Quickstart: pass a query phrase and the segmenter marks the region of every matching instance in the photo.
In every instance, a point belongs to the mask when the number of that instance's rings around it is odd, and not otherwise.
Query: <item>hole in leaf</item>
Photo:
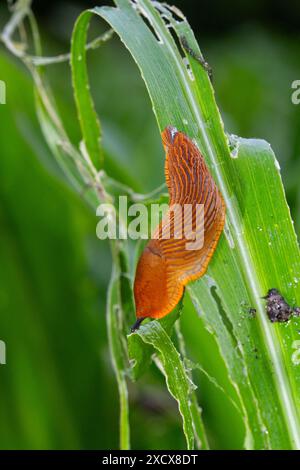
[[[233,325],[226,312],[222,304],[221,298],[219,296],[217,292],[217,287],[215,286],[210,287],[211,294],[216,303],[224,324],[228,332],[231,337],[233,344],[237,351],[240,353],[239,345],[234,333],[234,329]]]
[[[153,25],[149,19],[149,18],[146,11],[138,4],[134,1],[133,5],[140,15],[147,26],[148,28],[156,39],[158,43],[162,44],[163,42],[162,40],[153,26]]]

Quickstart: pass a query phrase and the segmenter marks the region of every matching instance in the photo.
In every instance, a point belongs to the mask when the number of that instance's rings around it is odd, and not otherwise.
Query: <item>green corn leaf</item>
[[[137,336],[147,345],[153,346],[155,350],[159,353],[158,357],[161,362],[163,371],[165,376],[168,389],[171,395],[176,399],[183,422],[183,429],[186,439],[188,449],[194,449],[194,441],[196,437],[198,447],[203,449],[207,448],[207,442],[201,420],[199,417],[199,411],[195,399],[193,385],[185,368],[182,362],[179,354],[169,336],[160,323],[156,321],[152,322],[142,325],[138,331],[130,336]]]
[[[103,152],[101,144],[101,131],[100,122],[96,113],[90,92],[89,85],[86,58],[87,53],[86,48],[87,35],[91,13],[83,13],[78,19],[75,25],[72,37],[71,58],[72,77],[73,81],[74,93],[78,115],[84,142],[88,155],[92,163],[97,170],[101,169],[103,165]]]
[[[131,362],[131,378],[135,381],[139,379],[148,368],[151,363],[152,359],[152,354],[155,352],[153,348],[147,344],[145,345],[141,340],[140,336],[134,334],[128,336],[128,350],[129,358]],[[163,318],[157,321],[164,330],[170,336],[172,332],[174,324],[179,317],[182,306],[181,302],[170,314]]]
[[[126,380],[126,372],[127,368],[126,359],[126,352],[122,343],[123,330],[122,332],[123,312],[121,298],[121,289],[120,272],[118,268],[117,259],[115,262],[109,287],[107,297],[107,329],[112,362],[117,382],[120,402],[120,449],[125,450],[130,448],[130,435],[129,418],[128,395]]]
[[[231,380],[238,394],[246,428],[245,443],[246,448],[300,448],[299,384],[300,370],[293,363],[299,321],[295,320],[283,325],[275,325],[268,322],[261,297],[272,287],[278,288],[290,303],[300,303],[300,261],[299,250],[285,199],[275,158],[268,144],[260,141],[248,141],[237,139],[233,148],[226,136],[215,100],[212,86],[207,73],[199,62],[201,54],[192,32],[184,17],[161,4],[147,0],[116,0],[116,8],[107,7],[95,8],[94,12],[106,20],[116,32],[129,50],[139,67],[149,93],[160,130],[171,124],[195,139],[224,197],[227,208],[227,222],[225,230],[206,276],[189,287],[188,292],[207,326],[215,334]],[[185,51],[188,67],[170,31],[170,27],[182,42],[187,43],[194,54]],[[257,312],[255,319],[248,315],[248,308],[255,308]]]

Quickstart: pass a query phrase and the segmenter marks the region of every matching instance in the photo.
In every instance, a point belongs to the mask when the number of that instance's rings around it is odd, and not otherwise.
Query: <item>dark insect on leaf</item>
[[[268,291],[267,295],[263,298],[267,300],[266,307],[266,311],[269,318],[271,322],[287,322],[293,315],[300,316],[300,308],[298,307],[293,308],[288,304],[284,298],[276,288],[273,288]]]

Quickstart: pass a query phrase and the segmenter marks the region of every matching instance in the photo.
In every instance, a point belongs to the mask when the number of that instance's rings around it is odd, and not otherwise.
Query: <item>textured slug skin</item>
[[[162,133],[162,140],[166,152],[165,173],[170,199],[169,206],[191,204],[192,212],[185,235],[182,239],[174,238],[164,239],[163,235],[168,228],[173,235],[175,232],[174,217],[166,215],[155,231],[145,248],[138,262],[134,286],[134,292],[137,318],[160,318],[170,313],[182,297],[185,285],[190,281],[201,277],[205,272],[214,252],[225,222],[225,205],[222,197],[212,177],[198,148],[185,134],[169,126]],[[201,249],[187,250],[186,245],[190,240],[189,233],[199,229],[195,227],[195,214],[196,204],[204,204],[204,244]]]

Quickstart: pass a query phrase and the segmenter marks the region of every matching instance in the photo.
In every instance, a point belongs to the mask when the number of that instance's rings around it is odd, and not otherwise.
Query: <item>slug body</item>
[[[172,311],[182,297],[185,285],[190,281],[201,277],[205,272],[214,252],[225,222],[225,205],[222,197],[205,163],[204,159],[196,145],[183,133],[169,126],[162,133],[162,140],[166,152],[165,173],[170,199],[169,204],[169,211],[164,217],[146,246],[138,262],[134,286],[134,292],[136,307],[136,314],[139,326],[141,319],[148,317],[157,319],[163,317]],[[191,209],[185,227],[183,236],[179,239],[173,235],[177,233],[178,218],[174,217],[174,212],[170,213],[172,205],[182,207],[187,204]],[[202,230],[203,245],[199,248],[187,249],[188,244],[195,234],[200,235]],[[196,204],[202,204],[204,216],[203,222],[199,228],[196,223]],[[167,232],[172,235],[168,238],[164,237]]]

